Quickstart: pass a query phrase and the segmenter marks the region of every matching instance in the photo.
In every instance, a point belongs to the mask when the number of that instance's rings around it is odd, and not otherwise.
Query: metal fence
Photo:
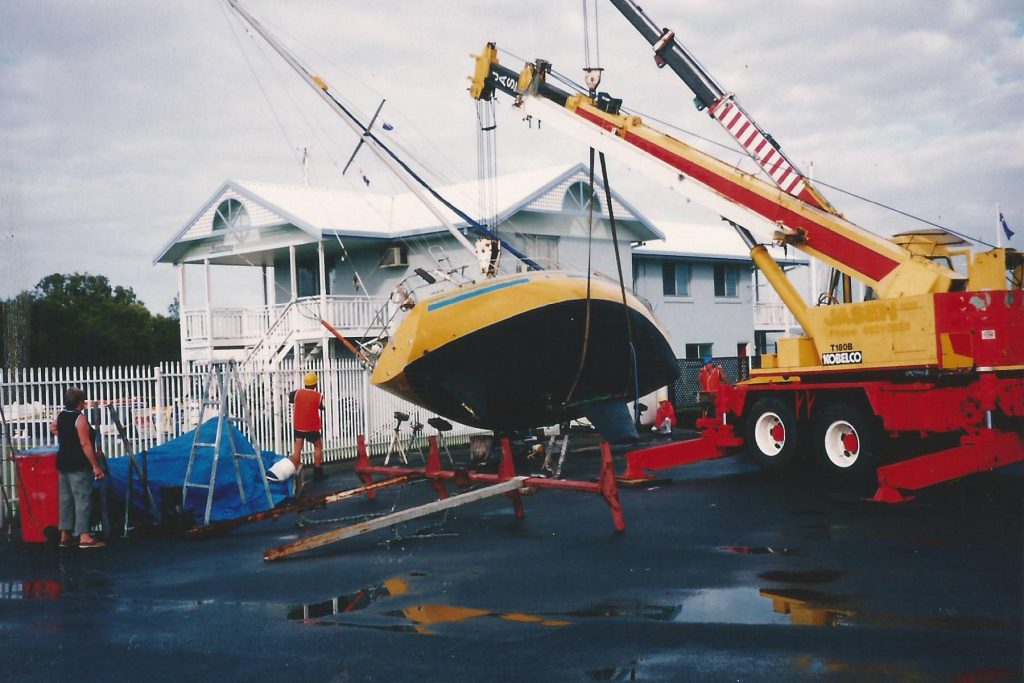
[[[219,401],[221,383],[215,374],[210,382],[210,366],[169,363],[154,367],[0,369],[0,402],[11,438],[0,432],[0,483],[16,501],[16,475],[11,454],[34,448],[56,448],[56,439],[49,431],[49,423],[62,408],[64,391],[72,385],[84,389],[88,400],[86,416],[99,432],[100,448],[110,457],[123,456],[127,450],[117,430],[115,418],[123,424],[131,452],[142,452],[188,432],[197,426],[208,381],[211,401]],[[231,381],[231,371],[223,375],[230,417],[243,417],[247,410],[253,427],[247,437],[260,449],[287,455],[293,446],[289,393],[300,386],[305,372],[318,372],[325,408],[323,423],[325,462],[354,458],[357,434],[364,434],[371,454],[386,453],[396,425],[395,412],[404,412],[412,418],[401,426],[402,444],[423,447],[433,428],[412,429],[415,424],[425,425],[432,415],[371,385],[368,373],[353,359],[327,358],[309,362],[286,362],[271,371],[234,367],[237,383]],[[479,430],[453,422],[453,429],[444,436],[449,443],[467,439]],[[206,407],[203,422],[219,414],[217,406]],[[232,365],[213,365],[214,373],[224,373]],[[311,461],[312,449],[306,447],[303,458]]]
[[[703,359],[677,359],[677,365],[680,374],[673,384],[671,391],[671,400],[676,408],[684,408],[697,404],[698,380],[698,375],[704,364]],[[750,357],[717,357],[712,360],[721,367],[730,383],[735,383],[749,378],[750,362]]]

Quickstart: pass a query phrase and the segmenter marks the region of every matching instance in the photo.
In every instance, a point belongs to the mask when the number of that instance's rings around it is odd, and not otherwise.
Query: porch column
[[[185,313],[186,309],[186,289],[185,282],[184,261],[176,264],[178,284],[179,343],[180,349],[180,355],[179,360],[184,360],[185,353],[184,352],[185,344],[189,335],[187,317]]]
[[[290,286],[291,300],[292,302],[296,301],[298,292],[297,287],[296,251],[294,245],[290,245],[289,248],[290,270]]]
[[[291,303],[294,303],[298,299],[296,252],[294,244],[289,246],[290,270]],[[301,352],[299,343],[297,340],[293,342],[293,353],[297,368],[301,356]],[[295,309],[293,308],[289,311],[290,323],[290,333],[296,329],[296,324]]]
[[[319,314],[322,319],[328,319],[326,292],[325,252],[322,239],[318,244],[319,277],[320,301]],[[321,327],[321,338],[322,358],[327,359],[328,341],[328,334],[326,328]]]
[[[269,308],[269,296],[270,284],[268,280],[268,269],[266,265],[261,265],[262,273],[262,282],[263,292],[264,308]]]
[[[213,342],[211,288],[210,265],[209,258],[204,258],[203,262],[204,268],[206,321],[207,333],[207,341],[208,359],[212,361],[213,353]]]

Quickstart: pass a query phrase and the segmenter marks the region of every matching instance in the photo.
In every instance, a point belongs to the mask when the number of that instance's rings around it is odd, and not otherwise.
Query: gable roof
[[[228,180],[211,196],[155,258],[153,263],[175,263],[188,252],[189,245],[212,237],[221,238],[224,233],[214,232],[213,223],[218,208],[226,199],[237,199],[245,207],[249,224],[236,232],[256,230],[262,227],[290,225],[308,235],[310,243],[334,236],[394,239],[444,231],[445,227],[435,214],[412,192],[390,195],[248,181]],[[564,195],[574,183],[588,180],[588,171],[582,163],[511,174],[499,177],[494,184],[498,225],[520,211],[561,212]],[[658,239],[664,236],[628,202],[613,191],[612,198],[616,219],[630,222],[636,240]],[[481,216],[477,180],[436,188],[438,193],[470,216]],[[466,227],[468,223],[447,207],[437,204],[438,209],[455,227]],[[602,215],[607,217],[602,184],[595,180]]]

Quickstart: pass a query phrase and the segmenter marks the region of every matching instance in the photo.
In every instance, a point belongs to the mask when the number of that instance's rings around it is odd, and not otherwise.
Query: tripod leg
[[[394,432],[388,451],[383,464],[388,465],[392,454],[395,450],[396,445],[399,444],[399,438],[397,428]]]

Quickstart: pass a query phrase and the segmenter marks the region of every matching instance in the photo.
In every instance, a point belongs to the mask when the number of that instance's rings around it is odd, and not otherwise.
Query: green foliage
[[[34,288],[0,304],[0,356],[6,365],[27,367],[68,366],[148,365],[179,359],[179,328],[176,320],[162,315],[152,315],[130,287],[112,286],[105,276],[75,273],[70,275],[54,274],[44,277]]]

